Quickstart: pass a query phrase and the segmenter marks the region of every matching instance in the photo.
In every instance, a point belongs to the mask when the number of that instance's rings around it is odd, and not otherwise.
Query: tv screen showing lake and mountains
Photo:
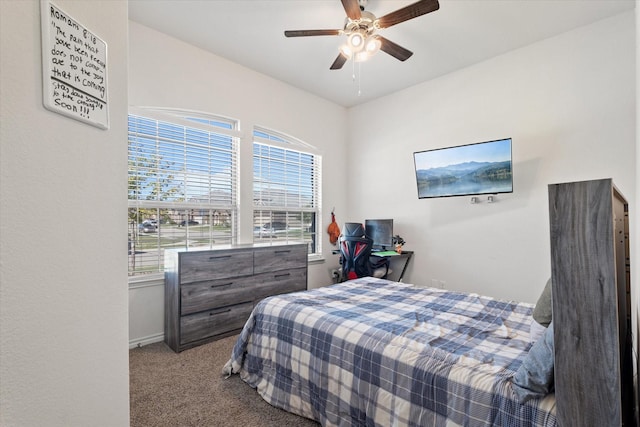
[[[424,198],[486,194],[508,193],[513,192],[511,138],[493,141],[425,151],[414,153],[414,158],[418,191],[418,198]]]

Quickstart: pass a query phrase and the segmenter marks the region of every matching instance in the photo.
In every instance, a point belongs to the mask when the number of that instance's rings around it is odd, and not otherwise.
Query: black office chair
[[[344,281],[366,276],[371,276],[372,271],[370,261],[371,250],[373,245],[373,240],[365,235],[365,231],[364,226],[360,223],[345,223],[341,234],[339,240],[342,268],[341,281]]]

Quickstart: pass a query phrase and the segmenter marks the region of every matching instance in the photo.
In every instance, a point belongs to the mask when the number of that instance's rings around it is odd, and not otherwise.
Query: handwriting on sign
[[[52,3],[43,2],[42,10],[43,18],[43,65],[44,103],[46,108],[105,129],[108,128],[107,69],[106,44],[98,37]]]

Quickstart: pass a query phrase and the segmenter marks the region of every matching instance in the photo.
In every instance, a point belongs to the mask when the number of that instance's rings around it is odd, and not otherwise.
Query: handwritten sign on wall
[[[43,67],[43,106],[50,110],[107,130],[109,126],[107,78],[107,47],[105,42],[51,2],[46,0],[41,0],[42,61]]]

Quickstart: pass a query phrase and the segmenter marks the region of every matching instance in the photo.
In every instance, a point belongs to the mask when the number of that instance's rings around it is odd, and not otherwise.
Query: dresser
[[[165,343],[177,352],[237,333],[241,330],[256,303],[268,296],[307,289],[307,261],[308,247],[306,243],[275,245],[240,245],[204,250],[165,250]]]

